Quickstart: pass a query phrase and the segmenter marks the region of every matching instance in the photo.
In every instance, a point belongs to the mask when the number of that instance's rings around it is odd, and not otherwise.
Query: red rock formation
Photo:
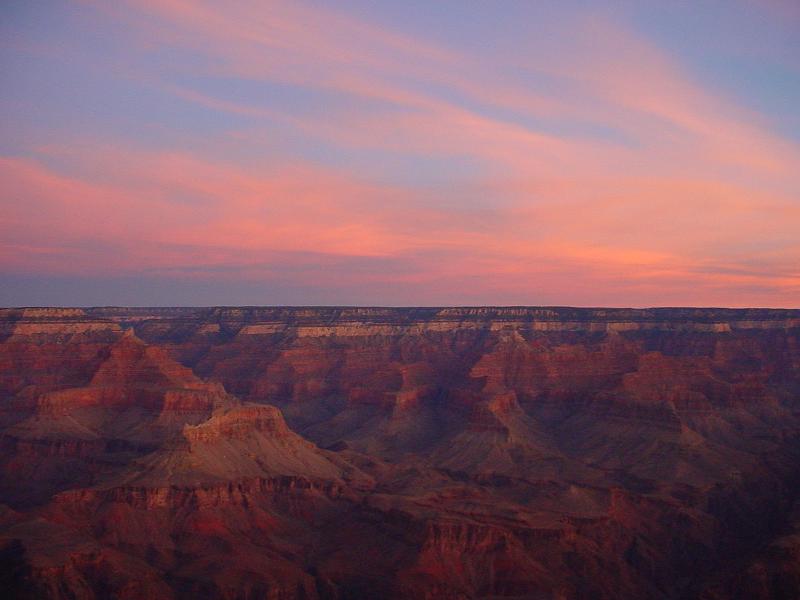
[[[59,598],[704,598],[791,598],[800,596],[797,506],[800,474],[800,315],[796,311],[668,309],[639,311],[542,308],[384,309],[11,309],[0,312],[0,504],[0,534],[0,584],[14,597]]]

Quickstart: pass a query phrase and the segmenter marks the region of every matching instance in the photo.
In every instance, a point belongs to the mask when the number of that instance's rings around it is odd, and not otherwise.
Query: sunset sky
[[[800,2],[793,0],[501,2],[340,0],[323,2],[153,1],[75,2],[11,0],[0,5],[0,305],[203,305],[234,304],[692,306],[800,307]]]

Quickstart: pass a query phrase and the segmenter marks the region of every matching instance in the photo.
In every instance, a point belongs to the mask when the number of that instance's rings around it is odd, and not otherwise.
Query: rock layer
[[[792,598],[800,595],[798,528],[800,470],[800,311],[755,309],[389,308],[243,308],[191,309],[0,309],[0,584],[18,597],[55,598],[704,598]]]

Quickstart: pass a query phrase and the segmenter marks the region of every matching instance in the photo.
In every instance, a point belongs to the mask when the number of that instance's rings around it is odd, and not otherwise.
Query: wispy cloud
[[[81,132],[7,152],[0,164],[4,213],[0,221],[3,272],[83,275],[157,273],[185,277],[283,281],[299,287],[308,282],[337,291],[403,285],[405,303],[459,302],[459,290],[468,285],[473,301],[591,304],[735,304],[790,305],[800,301],[800,248],[796,232],[800,230],[800,149],[795,141],[776,132],[772,122],[704,83],[677,59],[633,27],[621,13],[570,14],[559,19],[560,37],[511,40],[480,56],[473,47],[433,40],[345,13],[296,2],[217,3],[157,0],[131,3],[89,3],[77,18],[121,25],[127,30],[114,47],[113,74],[209,118],[231,118],[196,144]],[[420,175],[440,163],[447,175],[437,179]],[[147,62],[146,56],[170,56],[168,62]],[[147,114],[134,114],[133,121],[147,122]]]

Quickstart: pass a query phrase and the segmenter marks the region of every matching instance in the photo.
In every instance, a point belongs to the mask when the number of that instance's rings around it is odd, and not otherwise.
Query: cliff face
[[[800,495],[800,311],[707,309],[433,308],[164,308],[0,309],[0,565],[3,585],[23,597],[64,598],[375,598],[792,598],[800,595],[797,503]]]

